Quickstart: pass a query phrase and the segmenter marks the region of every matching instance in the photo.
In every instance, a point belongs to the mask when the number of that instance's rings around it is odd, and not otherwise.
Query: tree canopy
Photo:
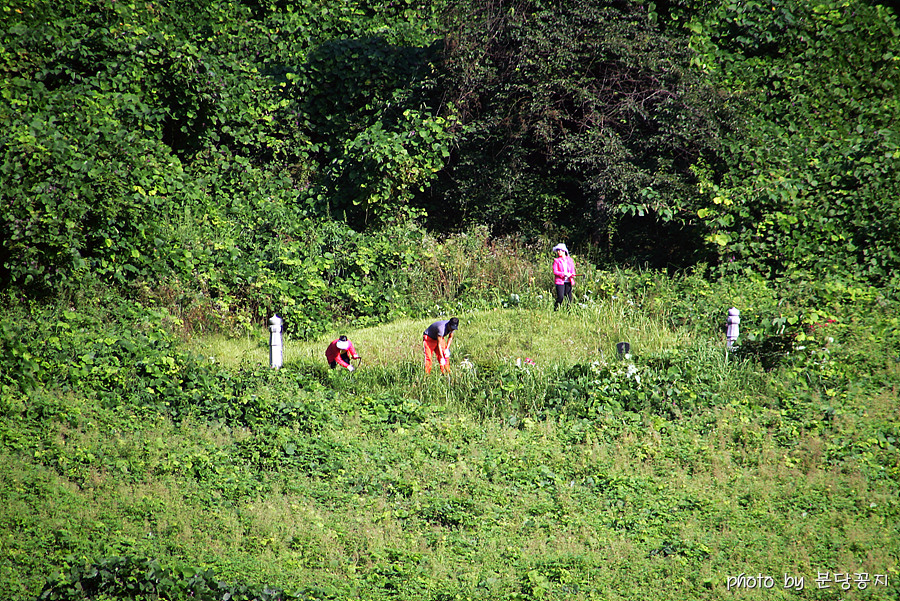
[[[692,167],[699,161],[717,165],[719,140],[728,122],[719,98],[693,68],[686,36],[668,34],[655,25],[646,7],[629,1],[564,3],[524,0],[512,2],[459,2],[449,14],[454,24],[448,36],[442,84],[446,102],[459,112],[464,129],[452,161],[444,172],[438,198],[457,220],[484,220],[502,231],[544,232],[604,244],[619,226],[622,214],[653,215],[669,221],[690,210],[698,191]]]
[[[771,272],[835,270],[874,282],[886,282],[898,268],[899,38],[895,14],[884,7],[854,0],[825,0],[814,5],[781,0],[736,3],[532,0],[254,3],[246,2],[153,3],[17,0],[2,7],[5,26],[0,33],[0,174],[0,282],[34,292],[77,286],[85,276],[122,284],[200,281],[200,288],[252,306],[291,300],[317,282],[350,282],[340,295],[317,305],[376,306],[373,296],[360,305],[362,278],[372,266],[396,264],[395,252],[428,228],[440,233],[483,224],[494,235],[552,236],[608,258],[684,266],[700,259]],[[343,253],[343,264],[319,260],[325,250],[304,240],[354,240],[348,253],[368,244],[384,251],[371,261]]]
[[[696,61],[718,87],[726,91],[741,117],[740,127],[726,141],[727,168],[713,169],[703,175],[701,186],[711,201],[697,213],[710,229],[709,239],[719,245],[722,255],[740,265],[753,265],[775,275],[798,271],[842,277],[856,275],[872,282],[887,282],[900,266],[897,242],[900,238],[900,77],[900,33],[895,16],[889,8],[862,2],[834,1],[811,4],[769,0],[765,2],[724,3],[692,21],[692,44],[699,52]]]

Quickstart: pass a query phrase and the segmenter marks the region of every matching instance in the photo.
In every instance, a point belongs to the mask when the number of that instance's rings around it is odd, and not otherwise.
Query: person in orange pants
[[[440,368],[442,374],[449,373],[449,357],[450,353],[449,348],[455,332],[458,328],[459,320],[455,316],[448,320],[437,321],[431,324],[423,333],[423,349],[425,357],[425,372],[430,374],[432,366],[432,356],[434,353],[438,357]]]

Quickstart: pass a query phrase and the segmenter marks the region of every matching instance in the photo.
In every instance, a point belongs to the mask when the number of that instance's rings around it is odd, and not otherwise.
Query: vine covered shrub
[[[24,391],[34,386],[39,366],[34,356],[22,340],[24,330],[4,317],[0,317],[0,367],[0,392],[4,397],[16,391]]]
[[[627,356],[612,362],[599,361],[574,366],[548,388],[545,401],[545,412],[565,414],[570,417],[592,419],[603,413],[630,412],[649,412],[668,418],[676,418],[699,409],[711,407],[727,398],[721,366],[723,358],[713,353],[705,355],[694,349],[679,349],[644,357]]]
[[[38,598],[42,601],[80,601],[86,598],[125,598],[196,599],[202,601],[217,601],[224,599],[239,601],[287,601],[309,599],[306,595],[289,593],[275,588],[220,582],[211,570],[202,570],[181,566],[165,567],[155,560],[132,557],[110,557],[94,563],[77,563],[71,566],[66,574],[60,574],[48,580]]]
[[[769,0],[762,2],[716,4],[691,22],[692,46],[700,52],[696,60],[708,71],[710,79],[730,92],[730,103],[741,116],[739,129],[725,138],[727,170],[697,169],[706,202],[695,213],[709,230],[707,240],[717,247],[726,267],[748,266],[769,276],[795,272],[832,274],[882,285],[890,282],[900,264],[895,242],[900,236],[900,100],[896,91],[900,85],[900,34],[896,14],[887,6],[841,0],[807,3]]]

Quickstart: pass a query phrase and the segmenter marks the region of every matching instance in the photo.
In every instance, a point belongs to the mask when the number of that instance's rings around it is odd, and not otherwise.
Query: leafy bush
[[[552,384],[547,393],[545,404],[548,411],[578,418],[593,419],[604,413],[614,414],[621,411],[656,413],[668,418],[679,418],[684,414],[714,406],[728,399],[734,392],[728,390],[724,376],[724,356],[714,357],[700,349],[678,349],[645,357],[627,357],[617,362],[598,362],[576,365]]]
[[[900,36],[896,16],[889,8],[860,2],[830,1],[807,5],[773,0],[766,2],[719,4],[694,19],[692,45],[701,51],[698,58],[713,79],[731,92],[733,106],[740,106],[741,126],[727,140],[729,166],[723,173],[701,172],[701,186],[709,201],[696,214],[709,227],[709,240],[717,246],[726,266],[748,265],[759,271],[776,275],[794,272],[849,274],[877,284],[891,280],[900,260],[892,244],[900,230],[897,207],[900,178],[895,167],[900,154],[900,102],[892,91],[900,85],[896,65]]]
[[[26,390],[34,386],[39,367],[34,357],[23,340],[24,328],[18,327],[4,316],[0,316],[0,367],[0,391],[3,397]]]
[[[199,570],[182,566],[164,567],[154,560],[132,557],[111,557],[92,564],[84,564],[73,562],[67,573],[48,580],[38,598],[42,601],[78,601],[99,596],[106,598],[155,599],[198,599],[204,601],[218,601],[224,599],[239,601],[281,601],[310,599],[306,595],[289,593],[269,587],[227,583],[217,580],[212,570]]]

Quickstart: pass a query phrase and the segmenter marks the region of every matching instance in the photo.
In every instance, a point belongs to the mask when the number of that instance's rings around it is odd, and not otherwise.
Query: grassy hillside
[[[690,316],[751,293],[639,276],[624,290],[555,314],[547,297],[522,299],[521,306],[461,313],[451,377],[422,374],[420,338],[430,319],[406,320],[346,332],[365,358],[358,372],[329,371],[321,355],[330,336],[310,341],[286,339],[284,368],[268,369],[267,333],[262,329],[240,339],[199,338],[189,342],[195,364],[168,346],[170,381],[181,381],[179,392],[152,403],[153,370],[128,372],[137,378],[115,396],[102,394],[104,386],[55,385],[3,396],[0,459],[0,598],[25,599],[40,593],[60,599],[189,598],[205,586],[246,599],[717,599],[727,594],[741,598],[894,599],[898,591],[900,469],[897,361],[882,352],[897,328],[884,298],[859,299],[854,313],[835,303],[824,336],[807,329],[769,372],[761,368],[763,332],[742,354],[725,356],[721,325]],[[618,359],[614,345],[622,339],[631,342],[632,356]],[[803,590],[784,589],[785,575],[804,578]],[[827,571],[831,588],[820,588],[815,579]],[[739,580],[740,574],[771,576],[772,580]],[[846,593],[834,573],[850,574]],[[747,310],[746,333],[758,330]],[[756,306],[769,303],[756,291]]]

